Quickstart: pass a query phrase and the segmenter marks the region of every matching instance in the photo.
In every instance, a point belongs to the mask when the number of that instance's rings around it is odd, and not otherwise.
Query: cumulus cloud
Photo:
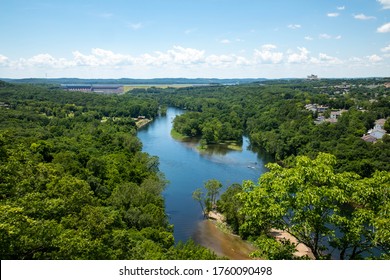
[[[377,17],[372,16],[368,16],[363,14],[363,13],[355,15],[354,14],[354,18],[360,20],[367,20],[374,19]]]
[[[167,52],[175,63],[184,64],[189,64],[202,62],[204,59],[205,50],[199,50],[191,48],[186,48],[179,46],[174,46],[172,50],[170,50]]]
[[[390,9],[390,0],[377,0],[377,2],[378,2],[382,5],[383,9]]]
[[[295,52],[289,51],[288,60],[287,58],[288,63],[305,63],[309,61],[309,52],[306,48],[302,47],[298,47],[298,51],[300,52]]]
[[[380,33],[386,33],[390,32],[390,22],[388,23],[387,23],[377,28],[377,32]]]
[[[275,45],[270,44],[266,44],[266,45],[261,46],[261,49],[255,49],[254,52],[254,56],[257,61],[265,63],[279,63],[282,61],[283,57],[283,53],[282,52],[278,52],[272,51],[277,48]]]
[[[91,72],[105,75],[110,74],[115,76],[130,73],[144,74],[148,75],[158,73],[159,76],[185,75],[200,75],[211,72],[232,75],[231,73],[258,73],[259,69],[269,69],[281,75],[285,69],[313,67],[330,67],[342,64],[359,66],[366,65],[380,65],[390,54],[390,45],[385,46],[381,49],[382,55],[375,54],[351,59],[346,58],[342,60],[322,52],[312,55],[308,49],[304,47],[286,50],[281,50],[273,44],[266,44],[254,50],[252,54],[237,53],[223,54],[212,53],[208,54],[203,50],[184,47],[178,45],[166,50],[146,53],[135,56],[129,54],[117,53],[113,51],[99,48],[93,48],[88,52],[74,51],[69,58],[59,58],[47,53],[38,54],[29,58],[20,58],[16,60],[11,60],[4,55],[0,55],[0,69],[5,73],[30,73],[35,73],[42,70],[47,71],[51,69],[56,73],[66,73],[61,76],[71,73],[83,73],[88,76]]]
[[[345,10],[346,7],[344,6],[339,6],[341,7],[337,7],[337,10]]]
[[[341,14],[337,13],[333,12],[335,13],[327,13],[327,16],[330,17],[337,17]]]
[[[228,44],[232,42],[228,39],[223,39],[219,42],[223,44]]]
[[[73,63],[80,66],[90,66],[94,67],[101,66],[111,66],[126,65],[134,63],[134,58],[128,55],[118,54],[111,51],[98,48],[93,48],[90,54],[84,54],[78,51],[73,51]]]
[[[9,58],[5,56],[0,54],[0,65],[4,65],[8,64],[9,59],[7,59]]]
[[[332,56],[330,56],[324,53],[320,53],[318,56],[318,58],[313,57],[312,59],[311,57],[311,62],[317,64],[325,64],[329,65],[334,64],[341,64],[342,62],[340,59]]]
[[[383,58],[375,54],[372,55],[368,56],[367,55],[367,59],[372,63],[376,63],[379,62],[383,60]]]
[[[382,52],[390,52],[390,43],[389,45],[381,49]],[[1,57],[0,60],[1,62]]]

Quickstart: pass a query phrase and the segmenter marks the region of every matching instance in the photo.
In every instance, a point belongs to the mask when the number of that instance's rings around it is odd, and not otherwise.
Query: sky
[[[390,77],[390,0],[140,0],[0,0],[0,78],[180,78],[304,78],[312,73],[325,78]]]

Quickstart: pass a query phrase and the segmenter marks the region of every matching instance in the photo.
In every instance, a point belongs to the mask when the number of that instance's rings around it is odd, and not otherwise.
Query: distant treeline
[[[127,85],[136,84],[195,84],[240,84],[257,82],[261,82],[267,80],[263,78],[251,79],[232,79],[200,78],[191,79],[183,78],[166,78],[144,79],[133,79],[129,78],[113,79],[90,79],[68,78],[27,78],[23,79],[0,79],[7,82],[16,83],[39,84],[129,84]]]

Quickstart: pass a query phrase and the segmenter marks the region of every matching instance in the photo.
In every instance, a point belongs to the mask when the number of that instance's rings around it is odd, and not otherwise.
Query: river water
[[[174,117],[183,113],[185,111],[175,108],[168,108],[166,116],[160,116],[147,126],[139,130],[138,135],[143,144],[143,150],[151,155],[160,157],[160,171],[165,174],[166,178],[169,182],[167,187],[163,194],[165,199],[166,209],[170,223],[174,225],[174,233],[175,241],[185,241],[191,238],[199,243],[210,242],[205,239],[205,230],[211,230],[209,225],[204,225],[200,206],[192,197],[192,192],[196,189],[203,186],[206,181],[210,179],[216,179],[222,182],[225,188],[234,183],[241,183],[245,180],[250,180],[257,181],[261,174],[266,171],[264,165],[267,160],[265,157],[249,149],[249,140],[243,136],[243,144],[242,151],[236,151],[224,149],[220,147],[215,147],[204,152],[200,153],[196,148],[195,142],[182,142],[173,139],[170,134]]]

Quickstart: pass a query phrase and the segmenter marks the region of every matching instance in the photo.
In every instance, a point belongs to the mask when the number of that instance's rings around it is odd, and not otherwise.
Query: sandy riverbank
[[[151,122],[153,121],[150,119],[146,119],[146,118],[144,119],[140,119],[136,121],[136,126],[138,129],[144,126],[145,126]]]
[[[247,242],[242,240],[240,237],[221,231],[216,225],[216,221],[210,220],[204,220],[199,222],[197,230],[193,238],[196,243],[210,249],[215,252],[218,256],[225,257],[232,260],[247,260],[251,259],[248,255],[256,249],[256,248]]]
[[[214,251],[218,255],[227,257],[234,260],[243,260],[250,259],[249,254],[257,249],[254,246],[243,240],[239,236],[224,232],[217,226],[217,223],[224,223],[225,219],[223,215],[215,211],[208,212],[208,220],[200,221],[197,232],[194,239],[200,244]],[[290,241],[296,245],[296,252],[293,254],[298,257],[307,256],[311,259],[315,259],[310,249],[305,245],[301,243],[291,234],[285,231],[276,229],[272,229],[269,234],[278,241],[284,239],[285,239]]]

